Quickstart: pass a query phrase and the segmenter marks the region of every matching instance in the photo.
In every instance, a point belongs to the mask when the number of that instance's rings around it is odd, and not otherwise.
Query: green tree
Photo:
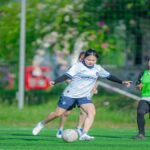
[[[121,55],[124,53],[125,46],[126,34],[133,31],[137,32],[139,28],[138,23],[139,18],[137,13],[140,13],[142,18],[150,16],[149,8],[150,6],[147,0],[80,0],[37,0],[31,1],[27,0],[27,4],[26,29],[27,29],[26,36],[26,65],[30,64],[33,56],[37,48],[45,46],[51,52],[57,50],[61,50],[66,49],[72,53],[76,42],[80,39],[84,42],[84,48],[92,47],[96,49],[104,56],[111,54],[115,52]],[[0,10],[0,59],[6,61],[18,63],[19,48],[20,24],[20,1],[6,1],[1,1]],[[120,60],[123,58],[119,56]]]

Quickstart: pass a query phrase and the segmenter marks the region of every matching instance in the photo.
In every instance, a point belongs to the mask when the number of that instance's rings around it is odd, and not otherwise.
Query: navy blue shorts
[[[61,108],[68,110],[70,110],[77,106],[80,107],[80,105],[85,104],[92,103],[92,101],[86,97],[80,98],[73,98],[62,95],[61,94],[59,101],[58,102],[58,106]]]

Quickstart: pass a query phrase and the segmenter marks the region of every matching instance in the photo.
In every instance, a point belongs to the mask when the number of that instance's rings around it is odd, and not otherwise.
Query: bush
[[[97,107],[108,107],[106,108],[112,111],[113,110],[121,111],[120,110],[122,111],[135,110],[137,103],[137,101],[133,100],[130,98],[120,95],[118,96],[119,95],[113,92],[107,91],[106,91],[102,89],[100,89],[100,94],[96,96],[96,100],[95,102]]]
[[[51,100],[51,97],[58,95],[60,95],[62,92],[65,86],[64,84],[60,84],[59,86],[55,86],[53,89],[47,90],[35,90],[25,91],[25,104],[29,105],[34,104],[39,104],[47,102]],[[17,101],[17,90],[1,90],[0,95],[0,102],[8,104],[16,103]]]

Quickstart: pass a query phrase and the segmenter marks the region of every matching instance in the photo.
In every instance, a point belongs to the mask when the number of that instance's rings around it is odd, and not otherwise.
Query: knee
[[[95,109],[93,112],[93,116],[95,117],[96,113]]]
[[[82,110],[80,111],[80,115],[86,115],[87,113]]]
[[[64,117],[68,117],[70,114],[70,112],[68,110],[65,114],[64,112]]]
[[[91,110],[93,111],[90,111],[86,114],[91,117],[95,117],[96,113],[95,110]]]
[[[96,114],[96,112],[94,108],[91,112],[91,113],[94,117]]]

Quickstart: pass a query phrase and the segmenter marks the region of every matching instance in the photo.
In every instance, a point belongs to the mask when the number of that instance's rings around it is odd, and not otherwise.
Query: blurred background
[[[21,108],[25,107],[23,111],[24,115],[21,116],[24,118],[23,125],[33,125],[25,116],[32,111],[33,114],[38,112],[38,109],[47,108],[46,113],[43,113],[44,115],[48,113],[50,105],[52,102],[56,103],[60,94],[65,86],[65,84],[61,84],[53,89],[49,89],[48,84],[49,81],[61,75],[74,63],[75,63],[80,52],[89,48],[96,49],[101,56],[98,62],[100,64],[107,70],[114,74],[122,79],[126,79],[136,81],[139,72],[145,67],[147,58],[150,57],[150,0],[36,0],[32,1],[26,0],[25,15],[25,29],[24,66],[24,94],[23,98],[24,104]],[[21,117],[15,120],[8,117],[9,116],[6,112],[11,110],[13,116],[17,114],[17,105],[19,98],[19,93],[20,66],[21,40],[21,25],[22,13],[21,0],[0,0],[0,86],[1,120],[2,124],[13,123],[14,125],[20,121]],[[111,91],[111,88],[119,86],[118,85],[105,80],[101,81],[111,87],[109,88],[99,87],[99,94],[94,97],[94,102],[96,103],[97,109],[101,108],[102,113],[110,115],[110,111],[113,114],[121,110],[126,111],[127,118],[129,112],[131,117],[122,121],[121,112],[114,121],[114,125],[117,119],[118,125],[120,122],[135,124],[135,112],[136,102],[132,96],[126,96],[115,93]],[[121,87],[122,90],[130,93],[139,96],[139,91],[136,90],[134,81],[133,84],[129,89]],[[33,115],[32,119],[36,122],[41,116],[39,113],[39,118]],[[102,117],[101,120],[106,122],[106,119]]]

